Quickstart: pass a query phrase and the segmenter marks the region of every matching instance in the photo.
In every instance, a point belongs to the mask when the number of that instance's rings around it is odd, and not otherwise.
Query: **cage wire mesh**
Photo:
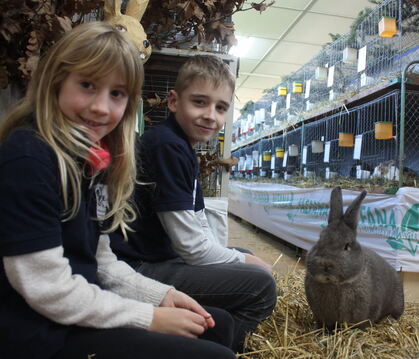
[[[419,173],[419,98],[419,91],[410,90],[406,92],[405,107],[405,132],[404,159],[404,181],[409,184],[413,181],[418,180],[415,178]],[[417,186],[417,183],[414,182],[413,185]]]
[[[288,131],[284,132],[283,136],[284,150],[284,157],[282,165],[284,171],[284,179],[287,180],[291,178],[300,169],[301,147],[301,127]]]
[[[313,176],[319,176],[324,177],[325,175],[324,171],[326,166],[323,160],[324,158],[324,144],[327,124],[325,119],[313,122],[303,126],[304,132],[302,145],[303,147],[303,154],[305,151],[305,162],[303,158],[302,165],[303,173],[306,177]]]
[[[400,78],[403,68],[409,63],[419,58],[418,30],[419,26],[419,5],[417,1],[411,0],[384,0],[375,8],[367,12],[363,20],[348,33],[341,36],[326,47],[298,70],[285,78],[277,87],[285,86],[288,93],[286,97],[275,95],[271,100],[277,102],[274,118],[274,126],[281,132],[284,125],[295,122],[299,118],[309,119],[314,113],[318,114],[365,90],[384,84],[390,84],[395,78]],[[385,37],[379,36],[379,24],[383,17],[395,18],[398,31],[391,37]],[[236,141],[235,146],[243,145],[252,140],[249,136],[264,137],[264,132],[254,132]],[[409,69],[409,76],[419,83],[419,65],[417,64]],[[302,82],[302,94],[292,94],[294,82]],[[248,113],[253,114],[251,108]],[[266,101],[263,97],[260,101]],[[257,101],[255,107],[259,106]]]
[[[283,159],[285,151],[285,136],[283,133],[282,135],[276,136],[273,139],[273,148],[275,152],[274,168],[274,172],[273,177],[277,178],[282,176],[284,172],[283,161]]]
[[[175,84],[177,73],[163,73],[160,71],[147,70],[149,71],[145,71],[145,76],[142,94],[143,102],[144,130],[146,130],[167,118],[169,114],[166,101],[169,90],[173,89]]]
[[[314,176],[327,180],[337,177],[350,178],[362,181],[372,179],[383,185],[399,180],[400,134],[400,104],[401,90],[394,90],[375,99],[348,110],[343,105],[339,112],[330,115],[319,120],[308,123],[302,123],[301,127],[287,131],[274,137],[261,139],[256,143],[245,148],[248,159],[254,159],[254,151],[257,150],[261,159],[259,173],[253,165],[246,168],[249,177],[250,169],[255,174],[267,177],[290,179],[293,174],[299,173],[307,177]],[[405,104],[405,131],[403,160],[404,164],[403,176],[405,185],[417,185],[416,181],[419,173],[419,90],[407,90]],[[269,152],[270,156],[265,156],[265,152]]]

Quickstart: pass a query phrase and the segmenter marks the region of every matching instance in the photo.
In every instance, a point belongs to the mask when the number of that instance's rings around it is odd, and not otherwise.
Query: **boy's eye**
[[[205,104],[204,100],[199,99],[195,99],[194,102],[195,104],[200,105],[204,105]]]
[[[226,106],[222,105],[218,105],[217,108],[218,111],[223,112],[227,112],[228,110],[228,108]]]

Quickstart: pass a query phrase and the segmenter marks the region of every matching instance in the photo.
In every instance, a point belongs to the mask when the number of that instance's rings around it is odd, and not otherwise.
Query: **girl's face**
[[[127,106],[129,97],[127,92],[125,78],[116,70],[111,72],[106,76],[97,80],[93,80],[80,75],[77,73],[70,73],[63,82],[60,89],[58,99],[58,104],[60,109],[65,116],[72,121],[84,125],[89,131],[88,135],[93,142],[97,142],[110,133],[119,123],[122,119]]]

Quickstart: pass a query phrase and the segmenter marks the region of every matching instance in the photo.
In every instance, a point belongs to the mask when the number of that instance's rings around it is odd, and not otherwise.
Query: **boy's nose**
[[[108,97],[106,93],[97,93],[92,100],[90,107],[90,110],[95,113],[102,116],[108,114],[109,112],[109,102]]]
[[[205,118],[208,120],[215,121],[216,119],[216,110],[215,106],[208,106],[205,112]]]

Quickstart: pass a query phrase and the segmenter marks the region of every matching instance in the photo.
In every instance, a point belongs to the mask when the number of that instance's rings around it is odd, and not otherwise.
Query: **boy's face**
[[[230,87],[225,83],[216,88],[209,82],[204,80],[194,81],[184,90],[180,94],[173,90],[169,91],[168,102],[168,109],[175,114],[176,120],[187,136],[191,145],[194,146],[199,142],[206,142],[216,136],[225,123],[225,119],[231,102],[233,93]]]

